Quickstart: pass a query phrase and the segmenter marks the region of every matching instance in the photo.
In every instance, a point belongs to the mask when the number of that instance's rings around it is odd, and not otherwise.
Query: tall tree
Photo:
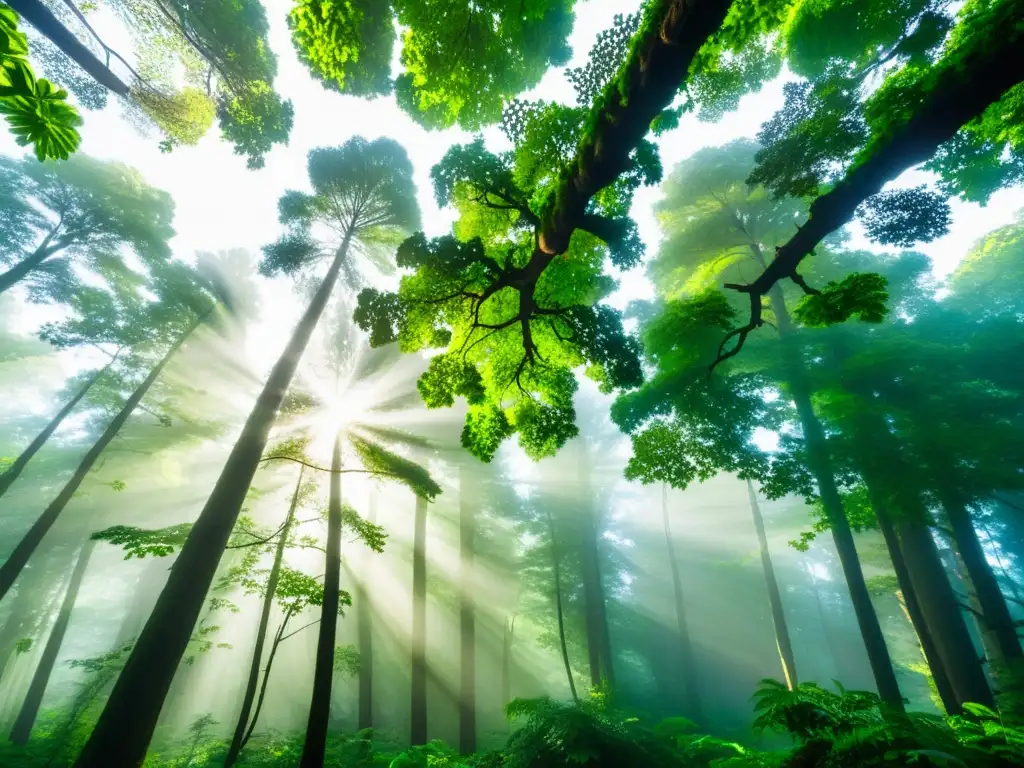
[[[411,167],[403,149],[393,142],[382,139],[371,142],[356,137],[340,148],[312,150],[308,169],[315,194],[286,192],[279,205],[283,221],[293,229],[279,242],[266,248],[262,269],[269,274],[278,271],[294,272],[317,258],[321,253],[308,231],[314,222],[324,223],[340,237],[331,265],[272,371],[178,560],[180,564],[172,573],[76,765],[82,768],[89,766],[131,765],[144,757],[166,695],[241,507],[277,414],[304,351],[343,269],[354,255],[370,251],[369,246],[418,223]]]
[[[148,267],[161,264],[171,256],[167,241],[175,234],[171,226],[174,207],[170,195],[149,186],[137,171],[120,163],[105,162],[77,154],[66,163],[41,165],[30,160],[0,159],[0,260],[9,267],[0,276],[0,293],[27,279],[31,294],[42,300],[68,296],[77,283],[70,269],[75,262],[111,279],[121,279],[127,270],[117,251],[126,246]]]
[[[480,501],[471,468],[463,461],[459,466],[459,614],[460,640],[459,750],[461,754],[473,754],[476,750],[476,621],[474,600],[475,582],[476,508]]]
[[[426,633],[427,629],[426,598],[427,587],[426,556],[427,499],[417,494],[415,504],[413,562],[411,645],[411,679],[410,744],[421,745],[427,743],[427,682]]]
[[[702,711],[699,682],[697,672],[697,663],[694,657],[693,645],[686,613],[682,583],[676,552],[676,543],[672,535],[668,499],[668,485],[663,482],[661,495],[663,524],[672,581],[677,634],[679,662],[685,687],[684,696],[687,715],[694,719],[701,718]]]

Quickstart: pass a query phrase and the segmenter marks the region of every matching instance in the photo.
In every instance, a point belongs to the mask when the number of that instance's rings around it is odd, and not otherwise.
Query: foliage
[[[292,127],[294,112],[290,102],[282,100],[265,81],[254,81],[244,85],[240,91],[222,97],[217,106],[217,113],[223,137],[235,145],[234,153],[247,157],[247,167],[251,169],[264,168],[266,155],[276,143],[286,143]]]
[[[55,87],[48,80],[36,77],[28,62],[28,44],[25,35],[18,30],[18,16],[7,4],[0,3],[0,114],[3,114],[19,146],[32,145],[37,159],[67,159],[79,146],[81,139],[77,129],[81,119],[76,109],[67,102],[67,91]]]
[[[593,102],[615,75],[625,59],[632,38],[638,30],[641,18],[639,13],[627,15],[616,14],[612,27],[600,32],[588,55],[588,63],[582,67],[566,69],[566,78],[575,90],[578,104],[588,106]]]
[[[458,125],[466,130],[475,130],[500,119],[503,107],[512,97],[536,85],[549,66],[567,63],[570,52],[566,42],[573,20],[574,0],[533,0],[523,3],[506,0],[444,0],[429,4],[413,0],[397,0],[393,3],[399,24],[406,28],[402,43],[401,62],[405,70],[395,81],[395,92],[399,106],[425,127],[437,129]]]
[[[879,243],[907,248],[918,242],[929,242],[948,233],[951,216],[949,205],[946,196],[931,192],[922,186],[915,188],[882,192],[869,198],[862,204],[865,210],[858,215],[866,230],[869,238]]]
[[[886,303],[888,298],[886,278],[877,274],[863,274],[853,273],[838,282],[832,280],[818,292],[804,297],[794,308],[794,316],[802,323],[810,327],[820,327],[843,322],[854,316],[864,322],[881,323],[887,313]]]
[[[324,86],[357,96],[387,95],[391,90],[390,69],[395,38],[391,5],[387,0],[299,0],[289,13],[289,25],[292,31],[292,39],[301,60]]]
[[[309,154],[307,166],[313,193],[286,191],[279,201],[279,219],[289,229],[277,242],[264,248],[260,271],[264,274],[294,274],[309,266],[323,255],[329,243],[320,243],[312,231],[318,224],[338,238],[329,242],[330,250],[338,249],[350,238],[350,252],[359,254],[379,271],[390,272],[390,254],[375,247],[377,243],[386,242],[419,226],[419,211],[412,179],[412,167],[404,148],[393,140],[382,138],[371,141],[355,136],[340,147],[312,149]],[[352,261],[350,253],[346,253],[347,261]]]
[[[138,88],[134,94],[135,100],[166,137],[163,147],[165,151],[169,151],[175,146],[181,145],[188,146],[195,145],[206,133],[213,122],[216,111],[215,103],[207,94],[198,88],[188,87],[169,95],[149,88]]]
[[[355,435],[349,435],[349,440],[365,469],[372,474],[390,477],[405,485],[418,496],[431,500],[441,493],[441,488],[432,478],[427,470],[414,462],[391,451],[378,444]],[[363,521],[358,523],[357,532],[361,529],[368,535],[363,541],[373,549],[375,544],[384,545],[376,526]]]
[[[183,523],[159,529],[145,529],[133,526],[113,526],[93,533],[90,538],[124,548],[126,560],[134,557],[141,559],[149,555],[156,557],[164,557],[172,554],[184,544],[192,529],[192,523]]]
[[[359,653],[355,646],[351,645],[345,645],[343,646],[336,646],[333,665],[334,671],[345,677],[356,677],[359,673],[361,663]]]

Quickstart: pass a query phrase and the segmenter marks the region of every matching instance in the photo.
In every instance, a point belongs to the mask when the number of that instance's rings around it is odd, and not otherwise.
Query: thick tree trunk
[[[348,230],[330,268],[269,377],[232,450],[213,491],[195,523],[153,611],[88,741],[75,764],[76,768],[136,768],[144,758],[164,700],[186,648],[253,477],[257,469],[279,409],[303,353],[329,299],[346,255],[351,236]]]
[[[556,532],[552,515],[550,511],[546,512],[549,528],[551,543],[556,615],[561,652],[568,683],[574,703],[579,701],[570,662],[566,638],[560,575],[560,555],[557,544]]]
[[[269,622],[288,538],[298,502],[305,466],[300,471],[284,524],[280,532],[271,569],[268,578],[246,687],[240,712],[233,737],[227,755],[224,760],[224,768],[230,768],[237,762],[259,682],[260,668]]]
[[[10,289],[39,267],[49,258],[67,246],[62,243],[52,244],[62,224],[58,223],[50,230],[32,254],[16,264],[6,271],[0,274],[0,294]]]
[[[460,466],[460,490],[459,494],[460,528],[460,656],[459,749],[461,754],[467,755],[476,752],[476,648],[474,590],[474,555],[476,522],[475,515],[478,500],[473,481],[471,468],[463,462]]]
[[[411,744],[416,745],[426,744],[427,739],[427,710],[426,687],[427,680],[426,655],[426,539],[427,499],[417,495],[414,528],[413,568],[413,600],[411,666]]]
[[[21,473],[25,467],[87,393],[94,383],[109,369],[113,361],[94,373],[75,394],[58,412],[47,424],[18,457],[3,475],[0,475],[0,498],[4,495]]]
[[[17,13],[34,27],[97,82],[118,95],[127,95],[130,89],[114,73],[95,57],[89,49],[70,31],[56,17],[40,0],[6,0],[8,5]]]
[[[868,481],[869,497],[886,544],[906,611],[919,640],[923,656],[929,668],[944,709],[950,714],[958,714],[961,708],[947,670],[946,663],[936,644],[932,629],[927,621],[894,525],[890,510],[872,483]],[[941,584],[930,593],[932,597],[943,595]],[[947,610],[951,609],[959,616],[956,606],[948,606]],[[966,640],[968,649],[973,647],[967,635]],[[961,638],[967,633],[964,626]]]
[[[57,496],[35,522],[15,548],[6,562],[0,568],[0,600],[5,596],[46,534],[51,528],[83,482],[102,453],[119,431],[161,373],[165,366],[201,322],[202,318],[196,320],[174,343],[127,400],[121,409],[80,462],[74,474]]]
[[[332,455],[325,565],[324,592],[316,653],[312,695],[305,740],[300,768],[323,768],[330,713],[339,604],[342,521],[341,475],[342,464],[341,431],[336,434]]]
[[[692,719],[702,718],[702,704],[698,674],[692,640],[688,627],[681,576],[675,550],[675,545],[671,530],[668,503],[668,486],[662,483],[662,506],[663,526],[672,578],[675,613],[677,626],[678,662],[681,668],[684,686],[683,697],[686,715]]]
[[[886,641],[872,603],[848,519],[836,484],[824,430],[813,409],[811,391],[807,384],[799,358],[799,350],[794,345],[794,331],[780,286],[774,283],[769,292],[771,306],[776,316],[790,393],[795,405],[807,448],[807,465],[818,487],[819,496],[831,529],[836,550],[840,560],[879,695],[888,706],[897,711],[904,711],[904,704]]]
[[[373,566],[372,553],[368,556],[364,556],[364,566],[355,582],[355,603],[358,625],[358,646],[360,663],[358,680],[359,686],[358,715],[358,728],[362,730],[373,726],[373,607],[371,603],[367,584],[372,582],[370,578]],[[376,515],[377,493],[376,486],[371,486],[367,519],[370,523],[376,523]]]
[[[23,745],[27,743],[40,708],[44,694],[66,633],[83,578],[96,542],[91,539],[87,539],[80,552],[58,615],[36,668],[30,686],[10,735],[10,739],[14,744]]]
[[[780,592],[769,550],[765,527],[752,481],[748,479],[746,483],[758,542],[768,595],[777,647],[787,687],[792,691],[798,683],[794,655]]]

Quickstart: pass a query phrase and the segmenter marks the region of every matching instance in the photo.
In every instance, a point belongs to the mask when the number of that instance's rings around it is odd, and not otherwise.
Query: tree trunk
[[[501,710],[512,700],[512,662],[515,618],[514,614],[510,619],[506,618],[503,627],[502,660],[501,694]]]
[[[584,490],[582,495],[584,507],[580,513],[582,524],[580,552],[586,632],[592,686],[597,686],[604,682],[614,687],[614,674],[610,642],[610,638],[600,565],[600,554],[598,544],[599,532],[597,528],[593,506],[593,498],[589,486],[589,467],[585,445],[580,441],[578,445],[579,456],[578,471],[581,486]]]
[[[23,745],[28,742],[65,635],[84,575],[95,544],[95,540],[87,539],[80,552],[59,612],[35,671],[30,686],[10,735],[10,739],[14,744]]]
[[[963,703],[972,702],[994,707],[993,698],[955,595],[939,556],[930,529],[918,519],[906,519],[925,514],[923,510],[906,510],[894,523],[913,589],[935,645],[936,651],[949,678],[955,699],[951,714],[961,713]]]
[[[51,436],[99,378],[109,369],[113,361],[95,372],[75,394],[48,423],[42,431],[38,434],[0,478],[0,498],[4,495],[21,473],[29,462]]]
[[[845,577],[878,692],[887,706],[896,711],[904,711],[904,704],[886,641],[872,603],[847,516],[835,482],[825,432],[814,411],[810,391],[800,364],[798,350],[793,345],[793,330],[780,285],[774,284],[769,293],[771,305],[777,320],[785,366],[788,370],[788,384],[807,447],[807,463],[818,489]]]
[[[259,693],[250,723],[241,743],[241,748],[244,748],[254,732],[264,703],[274,659],[281,644],[286,637],[284,633],[293,614],[290,608],[285,614],[281,624],[274,638],[263,673],[263,678]]]
[[[129,86],[124,83],[107,67],[69,30],[56,17],[40,0],[7,0],[7,4],[17,13],[34,27],[97,82],[116,94],[124,96],[129,93]]]
[[[75,764],[76,768],[135,768],[145,757],[164,700],[182,658],[264,450],[280,406],[303,353],[329,299],[346,254],[351,237],[349,229],[330,268],[269,377],[232,450],[220,476],[179,555],[166,584],[124,668],[91,735]]]
[[[663,524],[673,585],[674,604],[677,624],[677,641],[679,645],[678,661],[681,667],[685,690],[682,698],[685,704],[685,714],[692,719],[698,719],[703,716],[699,682],[692,641],[688,628],[681,577],[676,555],[674,542],[671,531],[668,504],[668,484],[662,483],[662,502]]]
[[[982,618],[995,640],[1001,657],[998,661],[1010,665],[1019,666],[1024,656],[1012,617],[1000,587],[978,537],[969,510],[955,492],[947,488],[940,488],[940,494],[942,503],[950,523],[954,540],[974,589],[983,614]]]
[[[932,630],[927,621],[905,557],[888,508],[871,482],[867,481],[870,501],[886,544],[902,597],[902,602],[919,640],[923,656],[929,668],[944,709],[949,714],[958,714],[961,710],[960,703],[957,698],[944,661],[936,643]],[[941,583],[938,589],[932,589],[932,595],[942,595]],[[949,606],[962,621],[962,617],[954,606]],[[966,640],[968,649],[974,647],[967,635]],[[966,625],[962,632],[966,635]]]
[[[358,646],[360,663],[358,680],[359,684],[358,728],[362,730],[373,726],[373,609],[366,584],[371,583],[372,553],[368,556],[364,556],[364,566],[355,582],[355,603],[358,625]],[[367,521],[376,524],[376,513],[377,493],[376,486],[371,485]]]
[[[460,468],[459,510],[460,514],[460,686],[459,713],[459,752],[468,756],[476,751],[476,646],[474,600],[474,555],[476,522],[475,515],[478,500],[470,468],[462,461]]]
[[[564,622],[562,595],[560,581],[560,557],[553,518],[548,510],[546,513],[549,527],[551,542],[556,615],[560,646],[568,683],[573,700],[578,703],[578,698],[568,652]]]
[[[259,682],[260,668],[269,622],[288,538],[298,502],[305,467],[301,466],[284,525],[280,531],[273,562],[268,578],[248,678],[241,709],[234,734],[227,755],[224,760],[224,768],[230,768],[237,762]]]
[[[342,520],[341,475],[342,464],[341,435],[340,429],[336,435],[332,453],[323,599],[316,652],[312,695],[303,752],[299,768],[323,768],[330,714],[336,638],[339,608]]]
[[[10,289],[39,267],[49,258],[64,248],[64,244],[50,245],[62,225],[59,223],[52,228],[32,254],[16,264],[6,271],[0,274],[0,294]]]
[[[411,675],[411,745],[421,745],[427,742],[426,655],[426,536],[427,500],[417,495],[414,528],[413,568],[413,597]]]
[[[119,431],[161,373],[165,366],[204,318],[199,318],[174,343],[127,400],[121,409],[80,462],[74,474],[54,500],[34,523],[15,548],[5,563],[0,568],[0,600],[5,596],[46,534],[52,527],[66,506],[87,476],[102,453]]]
[[[793,690],[798,683],[794,655],[780,592],[769,550],[765,527],[752,481],[748,479],[746,484],[758,542],[768,595],[777,647],[786,683],[789,690]]]

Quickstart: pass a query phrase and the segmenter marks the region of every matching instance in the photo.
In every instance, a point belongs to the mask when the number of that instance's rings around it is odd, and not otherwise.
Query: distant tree
[[[151,342],[147,350],[136,348],[135,355],[147,363],[158,354],[144,378],[138,383],[100,436],[81,460],[72,476],[19,542],[0,569],[0,600],[7,593],[46,534],[50,530],[100,457],[153,385],[169,361],[200,324],[209,318],[216,306],[216,299],[190,269],[180,264],[171,264],[154,273],[150,289],[160,298],[145,311],[125,314],[146,328]],[[77,326],[90,324],[87,318],[71,318],[63,323],[60,333],[73,338]]]
[[[127,270],[118,252],[123,245],[131,249],[147,267],[161,264],[171,256],[168,241],[172,236],[173,202],[167,193],[150,187],[137,171],[119,163],[105,162],[79,155],[60,165],[41,165],[29,160],[0,159],[0,259],[9,267],[0,276],[0,293],[26,280],[32,297],[39,301],[65,299],[77,284],[70,268],[73,259],[112,280],[123,279]]]
[[[267,442],[270,431],[302,355],[334,289],[342,268],[363,248],[418,225],[411,164],[400,146],[386,139],[369,142],[357,137],[340,148],[314,150],[310,155],[310,174],[314,195],[288,191],[281,199],[279,208],[283,221],[293,227],[281,241],[266,248],[262,268],[268,275],[277,272],[293,273],[314,261],[321,253],[308,229],[316,221],[324,222],[340,237],[330,267],[272,371],[179,558],[179,564],[172,573],[78,762],[78,767],[109,765],[109,760],[138,761],[144,757],[164,699],[188,640],[188,629],[195,622]]]

